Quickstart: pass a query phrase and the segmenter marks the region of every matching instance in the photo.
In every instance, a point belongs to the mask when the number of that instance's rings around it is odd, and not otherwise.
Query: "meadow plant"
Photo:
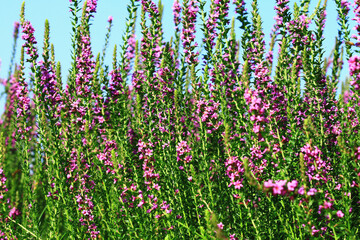
[[[359,1],[336,0],[339,28],[331,55],[325,58],[324,34],[327,1],[319,1],[314,11],[309,11],[310,0],[302,0],[290,7],[289,0],[275,0],[275,23],[270,36],[270,42],[266,44],[257,0],[251,1],[251,9],[247,10],[243,0],[174,0],[173,9],[175,29],[170,41],[164,40],[162,23],[163,5],[149,0],[130,0],[122,46],[114,46],[112,67],[104,64],[114,17],[109,16],[103,51],[96,55],[91,48],[91,22],[101,1],[69,0],[72,27],[71,66],[65,79],[62,75],[61,64],[56,58],[50,36],[50,23],[46,20],[42,49],[34,34],[35,30],[25,14],[25,4],[22,5],[20,17],[14,28],[14,43],[8,77],[1,80],[5,87],[6,101],[0,132],[0,239],[357,239],[360,235],[360,135],[359,130],[360,98],[360,24]],[[346,60],[349,64],[350,79],[342,86],[342,94],[337,94],[341,82],[340,74]],[[24,40],[19,60],[15,56],[19,35]],[[135,36],[135,28],[139,22],[141,36]],[[235,9],[235,19],[229,19],[230,9]],[[356,25],[354,31],[348,27],[352,19]],[[356,18],[348,19],[352,10]],[[242,36],[236,36],[236,27]]]

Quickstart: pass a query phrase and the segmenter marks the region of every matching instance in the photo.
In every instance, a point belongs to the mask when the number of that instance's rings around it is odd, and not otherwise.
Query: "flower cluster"
[[[242,161],[236,156],[232,156],[225,160],[225,166],[227,167],[226,172],[227,175],[230,179],[230,185],[229,183],[228,187],[234,186],[235,189],[241,189],[243,186],[244,174],[245,170],[243,166],[243,161]]]
[[[275,29],[275,31],[281,27],[284,27],[284,24],[290,21],[290,9],[288,5],[289,4],[289,0],[276,0],[277,3],[274,8],[276,10],[277,14],[274,18],[276,22]]]
[[[302,187],[298,187],[298,181],[296,180],[289,181],[285,180],[276,180],[275,182],[272,180],[268,180],[263,183],[264,190],[272,192],[273,195],[286,195],[290,193],[295,192],[298,194],[303,195],[304,193],[304,188]],[[312,195],[312,193],[316,190],[312,190],[308,192],[308,195]]]
[[[197,13],[199,9],[197,5],[199,1],[195,0],[186,0],[183,5],[183,20],[182,22],[183,26],[181,34],[181,38],[183,47],[183,51],[185,56],[185,59],[186,63],[190,64],[194,64],[198,63],[198,61],[197,57],[199,54],[199,52],[193,53],[194,49],[199,45],[196,43],[194,43],[196,30],[195,28],[196,26],[196,19]]]
[[[39,64],[41,74],[40,83],[43,87],[43,89],[41,93],[42,97],[41,99],[44,99],[43,105],[44,103],[47,107],[51,109],[51,108],[55,107],[54,111],[49,111],[52,112],[56,112],[56,110],[61,110],[61,106],[59,106],[60,101],[61,102],[62,98],[58,87],[59,85],[57,81],[56,76],[51,66],[49,67],[46,66],[43,61],[39,61],[38,66]],[[60,109],[57,109],[57,107],[60,107]],[[56,114],[54,117],[56,118]]]
[[[189,146],[186,141],[181,141],[177,144],[176,148],[177,156],[177,161],[185,161],[183,162],[188,163],[192,160],[192,156],[190,155],[185,154],[191,152],[191,148]],[[187,156],[184,156],[185,155]]]
[[[4,173],[3,168],[0,167],[0,202],[2,202],[4,198],[4,195],[8,190],[6,186],[6,182],[7,178],[6,178]]]
[[[83,225],[88,225],[88,230],[92,239],[96,239],[100,232],[101,231],[96,231],[97,227],[94,223],[90,223],[94,221],[94,216],[92,212],[94,208],[94,204],[92,200],[92,197],[89,197],[86,195],[83,197],[79,195],[76,196],[76,201],[78,205],[78,211],[82,212],[82,216],[79,220],[82,226]]]
[[[180,17],[181,11],[182,9],[180,4],[178,0],[174,0],[173,7],[172,6],[174,18],[175,28],[177,31],[179,28],[179,26],[181,22],[181,15]]]
[[[128,48],[126,49],[126,53],[125,55],[128,60],[130,60],[134,58],[135,56],[136,37],[136,35],[134,34],[132,34],[129,39],[128,42]],[[130,67],[131,66],[127,67],[130,68]]]
[[[351,82],[351,84],[354,88],[355,90],[360,91],[360,57],[356,55],[353,55],[349,60],[349,66],[350,74],[353,78]]]
[[[307,168],[306,174],[308,175],[309,181],[315,180],[317,181],[321,180],[328,181],[327,174],[331,169],[331,166],[329,162],[322,160],[322,153],[318,147],[317,146],[313,147],[308,142],[302,149],[301,147],[301,152],[304,153],[304,163]]]
[[[343,8],[344,14],[345,15],[347,15],[350,10],[350,7],[351,3],[347,1],[349,0],[341,0],[341,7]]]
[[[143,160],[142,168],[144,172],[143,175],[145,182],[147,186],[147,190],[149,190],[153,188],[157,190],[160,190],[161,185],[160,187],[155,181],[155,180],[159,181],[160,177],[159,173],[155,173],[155,171],[154,164],[155,160],[153,156],[153,150],[154,144],[151,142],[146,143],[141,140],[139,140],[138,145],[137,143],[138,148],[137,152],[139,153],[139,158],[142,162]]]
[[[86,10],[88,14],[95,13],[96,13],[97,4],[97,0],[87,0],[87,6]]]
[[[28,92],[28,85],[23,79],[18,82],[16,91],[17,107],[16,112],[17,110],[17,116],[18,118],[24,116],[30,115],[31,114],[29,110],[30,110],[30,98]]]
[[[34,33],[35,31],[30,22],[31,21],[25,21],[21,24],[22,26],[22,34],[23,32],[22,39],[26,41],[25,42],[23,45],[24,48],[26,48],[26,53],[29,55],[30,59],[29,61],[32,61],[33,59],[37,59],[38,55],[36,46],[37,42],[35,39]]]
[[[197,107],[196,112],[198,118],[196,122],[195,123],[197,127],[200,127],[200,124],[204,124],[207,130],[207,133],[210,134],[218,130],[222,123],[219,119],[219,111],[220,103],[216,102],[212,99],[208,100],[208,101],[204,99],[205,100],[198,100],[196,104]]]
[[[90,88],[90,84],[92,79],[95,66],[95,62],[92,59],[92,54],[90,42],[90,37],[85,35],[81,37],[80,45],[81,49],[80,52],[80,56],[78,56],[76,60],[77,64],[76,66],[78,70],[75,81],[76,85],[76,93],[79,98],[84,97],[82,98],[88,97],[91,91]]]
[[[123,90],[123,86],[122,88],[123,81],[121,75],[119,67],[118,69],[115,69],[110,72],[111,80],[110,79],[109,89],[108,89],[113,97],[114,98],[115,98],[121,94]],[[117,101],[116,99],[115,102]]]
[[[356,23],[357,24],[354,28],[357,32],[357,33],[352,35],[352,39],[353,37],[356,41],[356,43],[357,47],[360,43],[360,35],[359,37],[360,29],[360,2],[356,0],[354,0],[354,8],[355,18],[353,19]],[[344,6],[347,6],[346,2],[345,4],[341,4]]]
[[[266,113],[269,108],[269,104],[265,103],[263,99],[259,96],[259,91],[257,90],[246,89],[244,97],[246,101],[246,102],[249,106],[250,120],[254,123],[253,128],[253,132],[257,134],[262,132],[264,128],[263,124],[268,122],[269,121],[266,116]]]
[[[300,15],[299,17],[286,23],[286,28],[288,32],[289,36],[291,36],[291,43],[293,46],[297,46],[303,48],[307,46],[308,46],[310,40],[308,35],[306,33],[311,21],[306,15]]]

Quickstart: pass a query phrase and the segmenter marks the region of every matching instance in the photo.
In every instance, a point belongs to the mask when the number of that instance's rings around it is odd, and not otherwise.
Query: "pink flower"
[[[217,225],[219,229],[223,229],[224,225],[221,221],[218,225],[217,223]]]
[[[238,181],[235,181],[233,185],[235,186],[235,189],[241,189],[242,186],[243,188],[243,183],[242,185],[241,181],[237,180]]]
[[[305,187],[300,187],[298,191],[298,194],[303,195],[305,191],[304,188]]]
[[[273,181],[271,180],[267,180],[269,181],[264,182],[264,187],[266,188],[270,188],[274,186]]]
[[[144,200],[141,200],[139,204],[137,205],[138,207],[142,207],[145,202]]]
[[[326,209],[330,209],[332,205],[332,203],[330,202],[325,201],[324,204],[324,208]]]
[[[260,126],[258,125],[254,125],[253,130],[254,133],[259,133],[260,131]]]
[[[145,155],[149,156],[149,157],[153,155],[153,150],[151,149],[146,149],[145,152],[146,152]]]
[[[230,234],[230,236],[229,234],[230,240],[236,240],[239,239],[235,237],[235,234]]]
[[[280,181],[276,181],[274,186],[273,189],[273,194],[281,194],[282,190],[283,190],[286,183],[286,180],[278,180]]]
[[[111,23],[113,21],[113,17],[111,16],[108,17],[108,22]]]
[[[318,191],[314,188],[311,188],[307,193],[308,196],[312,196],[316,194],[315,193]]]
[[[344,213],[340,210],[338,212],[337,210],[337,214],[336,212],[337,217],[341,218],[344,217]]]
[[[14,206],[10,211],[9,213],[9,217],[14,218],[19,215],[20,215],[19,209],[18,211]]]
[[[295,180],[292,181],[287,183],[287,187],[289,191],[294,191],[298,184],[299,183]]]
[[[314,227],[316,226],[312,226],[311,230],[312,229],[311,235],[313,236],[321,230],[318,230]]]

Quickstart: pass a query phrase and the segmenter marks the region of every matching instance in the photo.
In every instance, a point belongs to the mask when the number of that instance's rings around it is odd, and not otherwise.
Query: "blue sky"
[[[63,78],[66,77],[67,70],[70,66],[71,26],[68,0],[28,0],[26,3],[26,19],[31,21],[35,29],[35,36],[38,43],[38,47],[41,53],[45,18],[49,20],[51,33],[50,32],[51,42],[54,43],[56,60],[61,62],[62,66]],[[107,58],[106,63],[110,65],[112,51],[114,44],[121,44],[121,38],[125,28],[125,20],[127,16],[127,12],[126,8],[129,1],[125,0],[99,0],[97,11],[93,20],[93,25],[91,31],[92,43],[93,51],[95,55],[102,50],[107,24],[107,20],[110,15],[114,17],[113,28],[107,53]],[[1,1],[0,16],[0,29],[1,35],[0,42],[0,56],[1,62],[0,77],[6,79],[10,60],[12,44],[13,23],[19,20],[19,14],[22,0],[12,0],[10,1]],[[325,30],[325,46],[327,46],[327,53],[328,55],[334,46],[338,26],[336,22],[337,15],[334,0],[329,0],[327,10],[327,20]],[[274,8],[275,0],[258,0],[259,8],[263,23],[263,27],[267,42],[273,25],[275,13]],[[173,22],[172,9],[173,0],[163,0],[164,8],[164,15],[163,20],[166,41],[172,36],[174,27]],[[0,114],[3,110],[4,99],[0,99]],[[318,1],[313,1],[311,6],[313,10]],[[251,0],[247,0],[248,9],[251,9],[250,4]],[[300,3],[300,1],[291,0],[291,7],[294,2]],[[345,77],[348,71],[344,71],[342,78]],[[19,59],[19,47],[17,53],[17,59]],[[233,10],[229,17],[234,16]],[[21,38],[18,46],[23,43]],[[136,25],[139,31],[140,26]],[[1,93],[4,88],[0,88]]]

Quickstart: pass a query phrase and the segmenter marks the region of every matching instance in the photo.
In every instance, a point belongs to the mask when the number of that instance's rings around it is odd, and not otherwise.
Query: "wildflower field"
[[[259,8],[262,1],[252,0],[248,10],[244,0],[172,0],[175,28],[170,42],[165,40],[162,21],[163,3],[150,0],[129,0],[127,20],[123,23],[126,27],[121,45],[108,46],[114,19],[109,16],[103,51],[95,54],[91,46],[91,24],[100,0],[70,0],[71,42],[71,66],[64,75],[52,44],[49,23],[46,19],[43,39],[36,39],[31,21],[26,16],[26,4],[21,5],[19,21],[15,23],[13,51],[8,77],[1,80],[5,87],[5,108],[0,124],[0,239],[204,239],[360,239],[360,47],[360,1],[334,0],[337,12],[338,32],[332,46],[324,45],[327,0],[317,0],[315,9],[309,9],[310,0],[299,0],[295,5],[286,0],[274,0],[276,14],[270,42],[266,43]],[[346,80],[340,78],[341,71],[349,71]],[[229,18],[229,9],[235,9],[235,18]],[[112,58],[112,66],[107,66],[106,58]],[[22,38],[24,45],[18,46],[18,38]],[[140,36],[135,36],[135,28],[140,30]],[[332,49],[331,54],[324,55],[327,49]],[[16,51],[21,51],[21,58],[17,58]]]

